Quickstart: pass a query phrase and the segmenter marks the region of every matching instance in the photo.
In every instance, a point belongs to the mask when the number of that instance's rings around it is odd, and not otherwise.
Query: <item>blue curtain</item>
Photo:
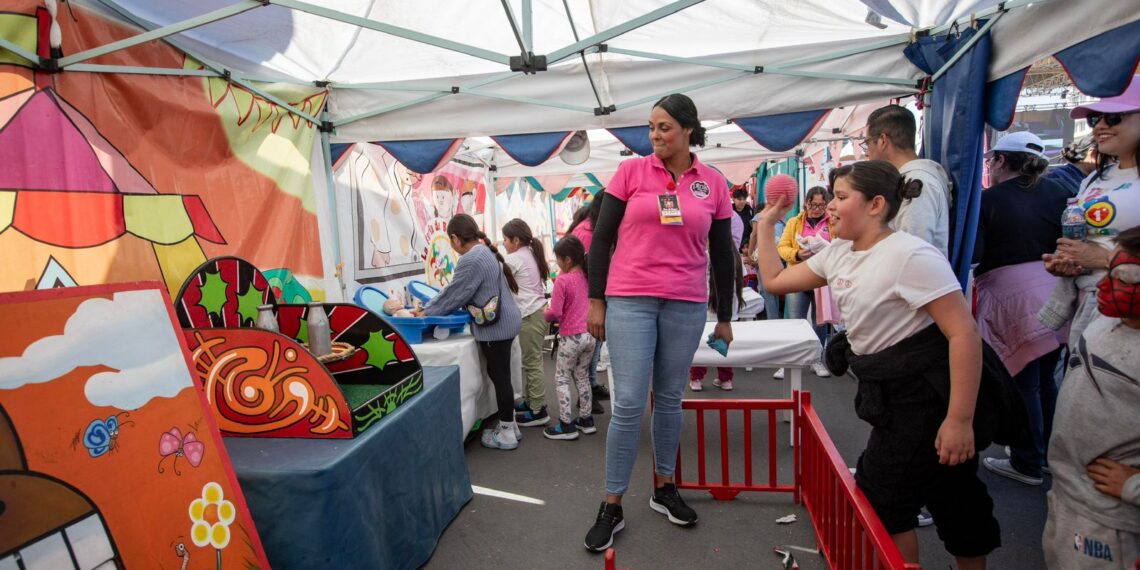
[[[953,202],[950,212],[949,260],[964,289],[967,281],[975,244],[982,188],[981,181],[983,154],[982,140],[984,127],[986,80],[992,45],[988,32],[934,84],[929,118],[931,138],[923,144],[926,157],[940,163],[951,177]],[[928,74],[933,74],[955,55],[978,31],[971,27],[959,34],[954,33],[923,37],[906,48],[905,53],[909,60]]]

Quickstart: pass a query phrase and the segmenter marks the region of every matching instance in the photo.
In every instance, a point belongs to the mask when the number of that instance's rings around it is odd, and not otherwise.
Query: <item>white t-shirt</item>
[[[523,318],[543,309],[546,304],[545,292],[538,268],[532,249],[527,245],[506,256],[505,260],[515,277],[519,290],[514,296]]]
[[[942,166],[934,161],[926,159],[916,159],[908,162],[899,170],[906,180],[920,180],[923,184],[920,196],[903,201],[896,216],[889,225],[893,229],[905,232],[920,238],[936,247],[944,257],[948,257],[949,229],[949,211],[951,203],[949,191],[949,178]]]
[[[836,239],[827,247],[807,260],[808,267],[817,275],[827,280],[847,327],[849,341],[854,352],[861,355],[876,353],[909,337],[931,324],[933,320],[923,308],[926,304],[952,292],[961,293],[960,285],[946,258],[930,244],[912,235],[900,231],[892,234],[865,251],[852,251],[852,241]]]
[[[1078,203],[1085,211],[1085,217],[1088,230],[1088,239],[1111,250],[1115,248],[1112,239],[1121,232],[1133,227],[1140,226],[1140,183],[1137,168],[1122,169],[1114,165],[1107,170],[1105,179],[1099,178],[1095,172],[1083,181],[1077,197]]]

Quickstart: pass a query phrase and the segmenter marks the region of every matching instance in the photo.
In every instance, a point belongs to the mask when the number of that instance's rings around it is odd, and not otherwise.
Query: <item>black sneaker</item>
[[[602,384],[592,386],[592,395],[595,400],[610,400],[610,393],[608,387]]]
[[[603,552],[613,544],[613,536],[624,528],[624,519],[621,505],[602,502],[596,521],[587,534],[584,543],[586,549],[596,552]]]
[[[691,526],[699,520],[695,511],[687,506],[679,494],[674,484],[669,483],[655,490],[650,500],[650,506],[653,510],[666,515],[671,523],[683,526]]]
[[[547,439],[558,440],[571,440],[578,439],[579,435],[578,430],[573,423],[566,423],[558,422],[554,425],[543,429],[543,434]]]
[[[595,415],[604,414],[605,412],[604,408],[598,399],[592,399],[592,403],[591,414]]]
[[[597,432],[593,416],[586,417],[577,417],[574,422],[578,430],[586,434],[593,434]]]
[[[524,411],[516,412],[515,417],[518,425],[524,427],[532,427],[546,425],[550,420],[545,404],[536,412],[528,408]]]

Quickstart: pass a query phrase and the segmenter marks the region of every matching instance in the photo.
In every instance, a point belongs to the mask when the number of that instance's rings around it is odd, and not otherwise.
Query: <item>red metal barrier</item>
[[[681,449],[678,450],[675,478],[677,488],[707,490],[717,500],[730,500],[743,491],[792,493],[796,502],[803,504],[808,512],[821,551],[831,568],[837,570],[922,570],[920,565],[906,563],[863,494],[856,486],[853,477],[829,436],[811,403],[810,392],[796,392],[791,399],[761,400],[682,400],[682,409],[696,411],[696,480],[685,480],[682,475]],[[796,446],[791,450],[794,466],[794,484],[781,484],[778,479],[777,411],[792,410],[796,415]],[[755,412],[766,412],[768,464],[767,477],[760,483],[753,478],[752,418]],[[744,480],[733,482],[730,476],[730,456],[727,435],[730,412],[741,412],[743,421],[743,448]],[[708,480],[706,412],[715,412],[719,424],[720,482]],[[613,548],[606,553],[606,570],[614,569]]]
[[[675,472],[676,485],[680,489],[708,490],[716,500],[730,500],[743,491],[792,493],[798,503],[798,482],[780,484],[777,477],[778,453],[780,448],[777,444],[777,412],[782,410],[795,411],[795,399],[755,400],[719,400],[682,400],[682,410],[696,410],[697,450],[696,460],[697,480],[685,480],[682,475],[681,453],[679,448]],[[759,481],[754,478],[753,463],[752,420],[756,411],[766,412],[767,426],[768,469],[766,476]],[[743,420],[743,481],[732,482],[730,475],[730,459],[727,427],[730,412],[741,412]],[[710,481],[707,475],[705,414],[712,411],[717,413],[715,417],[719,422],[720,482]],[[799,456],[789,449],[796,467],[794,473],[799,474]]]
[[[864,570],[895,569],[920,570],[921,566],[905,562],[862,492],[856,487],[854,479],[811,404],[811,393],[804,392],[801,396],[796,447],[800,460],[797,466],[798,482],[802,501],[809,514],[821,550],[833,570]]]

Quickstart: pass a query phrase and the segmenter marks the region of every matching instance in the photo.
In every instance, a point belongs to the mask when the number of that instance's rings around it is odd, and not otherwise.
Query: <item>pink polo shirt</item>
[[[647,296],[705,303],[708,299],[706,267],[709,230],[713,219],[727,219],[734,215],[726,181],[719,172],[699,162],[694,154],[692,167],[683,173],[673,190],[667,190],[672,178],[662,162],[655,154],[622,162],[605,191],[628,204],[618,230],[616,248],[610,266],[606,294],[614,296]],[[683,220],[683,225],[661,225],[657,197],[664,193],[677,194]]]

